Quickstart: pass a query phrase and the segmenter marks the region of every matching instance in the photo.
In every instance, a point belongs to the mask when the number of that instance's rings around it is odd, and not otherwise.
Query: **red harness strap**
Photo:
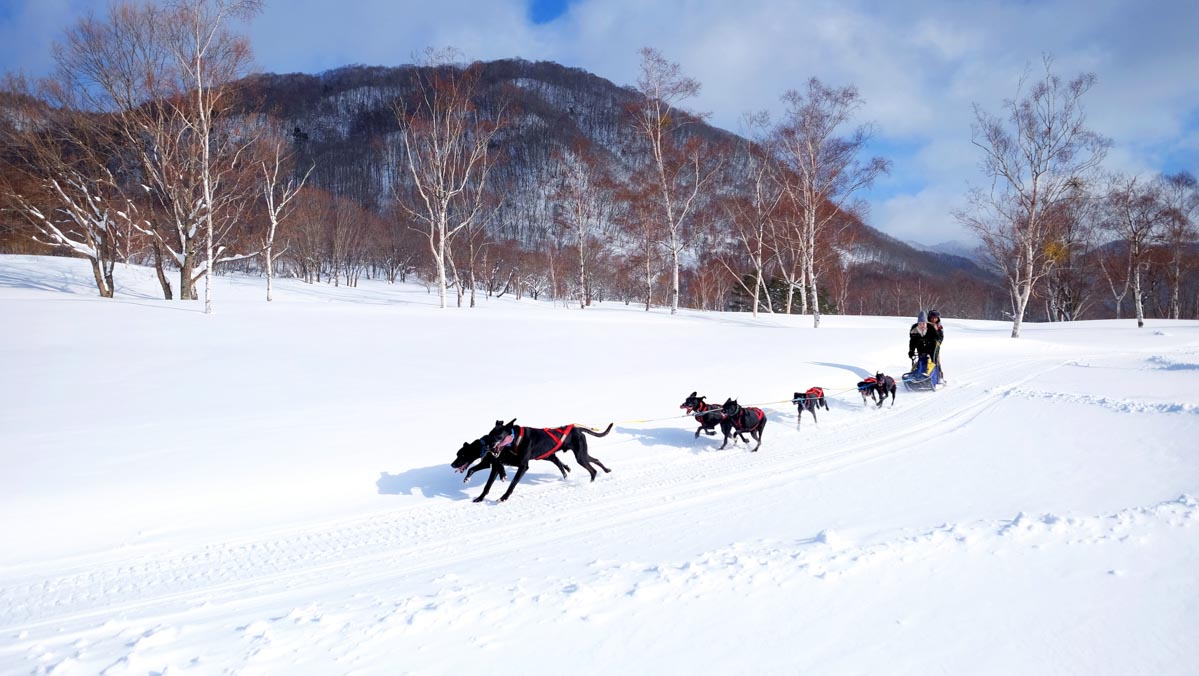
[[[808,395],[808,398],[812,398],[823,399],[824,395],[822,388],[817,387],[813,387],[806,391],[805,395]]]
[[[561,448],[566,438],[571,432],[576,425],[572,424],[567,426],[553,429],[547,428],[542,429],[548,436],[556,442],[553,448],[547,452],[535,458],[538,460],[544,459],[552,455]]]
[[[740,431],[746,431],[751,432],[759,428],[765,420],[764,412],[761,409],[752,407],[743,407],[740,414],[735,422]],[[746,427],[745,424],[749,417],[750,412],[758,414],[758,421],[751,427]]]
[[[759,408],[751,408],[750,410],[754,412],[758,415],[758,422],[753,429],[757,429],[763,425],[766,418],[763,410]]]

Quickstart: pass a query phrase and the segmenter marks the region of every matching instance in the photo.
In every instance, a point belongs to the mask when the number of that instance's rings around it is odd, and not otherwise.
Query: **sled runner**
[[[914,360],[912,364],[912,370],[902,375],[902,381],[906,389],[910,391],[935,391],[940,380],[940,372],[935,362],[926,356],[921,356],[918,360]]]

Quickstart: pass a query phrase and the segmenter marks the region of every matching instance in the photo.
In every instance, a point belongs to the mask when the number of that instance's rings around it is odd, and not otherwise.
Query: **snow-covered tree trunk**
[[[813,261],[809,260],[807,264],[807,276],[809,280],[808,288],[809,288],[811,300],[811,310],[813,318],[813,328],[819,328],[821,320],[821,313],[819,307],[819,293],[816,281],[814,266]]]
[[[1010,338],[1019,338],[1023,321],[1030,298],[1033,285],[1030,281],[1018,281],[1013,284],[1013,296],[1015,304],[1012,330]],[[1035,261],[1030,246],[1025,254],[1024,270],[1021,279],[1026,280],[1033,280],[1033,270]]]
[[[265,259],[266,263],[265,267],[266,279],[266,299],[269,303],[273,300],[272,289],[274,266],[273,245],[268,243],[264,251]]]
[[[671,279],[671,314],[677,314],[679,308],[680,266],[680,260],[679,251],[677,247],[678,243],[677,238],[672,237],[672,245],[671,258],[672,262]]]
[[[1143,328],[1144,324],[1144,310],[1143,297],[1141,285],[1141,275],[1142,265],[1136,265],[1133,271],[1133,293],[1134,305],[1138,328]]]
[[[437,228],[439,234],[435,243],[431,237],[430,242],[433,251],[435,270],[437,274],[437,288],[440,308],[444,309],[448,307],[447,302],[448,293],[445,240],[447,229],[444,217],[439,222]]]

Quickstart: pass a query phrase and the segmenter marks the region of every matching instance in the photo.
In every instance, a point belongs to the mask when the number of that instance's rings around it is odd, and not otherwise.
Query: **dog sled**
[[[912,361],[912,370],[902,375],[902,381],[906,389],[910,391],[935,391],[940,382],[940,368],[927,356],[922,356],[917,360]]]

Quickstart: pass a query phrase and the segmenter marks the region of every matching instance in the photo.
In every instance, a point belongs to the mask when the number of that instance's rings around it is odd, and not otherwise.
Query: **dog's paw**
[[[476,498],[471,502],[477,503],[481,503],[484,499],[484,496],[480,496]]]

